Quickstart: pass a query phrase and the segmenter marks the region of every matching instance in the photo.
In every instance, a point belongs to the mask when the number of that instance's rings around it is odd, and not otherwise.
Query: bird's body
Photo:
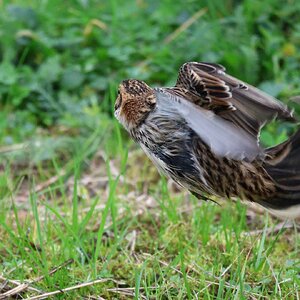
[[[224,69],[218,65],[199,63],[187,63],[181,67],[178,81],[174,88],[158,88],[152,89],[143,82],[135,80],[124,81],[119,88],[119,95],[116,102],[116,116],[133,138],[138,143],[160,171],[187,189],[199,198],[205,198],[204,193],[229,198],[236,198],[260,204],[272,210],[281,211],[294,210],[287,216],[296,217],[299,212],[294,209],[300,207],[300,148],[300,136],[299,132],[285,144],[271,149],[262,149],[258,142],[258,135],[262,125],[277,116],[282,119],[293,120],[291,112],[283,105],[265,94],[225,74]],[[295,160],[295,169],[289,168],[291,159]],[[293,144],[297,149],[290,155]],[[282,164],[280,171],[277,166]],[[286,180],[290,176],[291,180]]]

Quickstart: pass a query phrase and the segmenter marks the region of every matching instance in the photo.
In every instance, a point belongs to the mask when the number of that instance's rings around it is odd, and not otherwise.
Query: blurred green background
[[[296,226],[278,221],[263,212],[253,211],[240,204],[229,201],[218,206],[196,199],[159,176],[156,170],[113,117],[113,108],[119,81],[128,78],[144,79],[150,86],[171,86],[175,83],[179,66],[188,61],[204,61],[223,64],[229,73],[264,90],[299,111],[299,107],[289,99],[300,94],[300,0],[223,0],[179,0],[133,0],[129,1],[113,0],[100,1],[92,0],[0,0],[0,295],[26,280],[39,289],[39,293],[61,289],[99,278],[114,280],[64,294],[59,299],[100,299],[100,295],[107,299],[193,299],[299,299],[299,239]],[[273,145],[285,139],[298,126],[274,121],[263,132],[261,137],[264,144]],[[23,298],[36,295],[37,291],[29,291],[26,284],[16,294]],[[48,272],[54,267],[66,261],[69,267],[64,267],[54,274]]]
[[[211,1],[147,1],[143,0],[129,1],[112,0],[108,1],[83,0],[63,1],[52,0],[30,1],[0,1],[0,141],[1,145],[11,145],[35,139],[40,136],[57,137],[57,143],[48,143],[49,150],[70,142],[70,138],[77,136],[87,137],[96,128],[107,125],[112,117],[112,108],[118,83],[124,78],[136,78],[144,80],[152,86],[165,85],[169,86],[175,83],[178,68],[186,61],[205,61],[223,64],[229,73],[263,89],[267,92],[286,101],[292,96],[300,93],[299,69],[300,65],[300,1],[292,0],[284,2],[277,0]],[[262,136],[266,143],[271,144],[285,137],[285,132],[289,129],[286,124],[278,127],[272,127]],[[61,135],[65,138],[63,142],[58,142]]]

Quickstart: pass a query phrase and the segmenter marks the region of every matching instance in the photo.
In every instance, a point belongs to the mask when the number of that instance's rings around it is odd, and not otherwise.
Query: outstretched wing
[[[260,128],[266,123],[277,117],[284,120],[295,121],[291,111],[283,104],[274,98],[256,88],[237,79],[225,73],[225,69],[222,65],[198,62],[187,62],[180,68],[177,82],[174,88],[166,89],[171,93],[184,98],[193,103],[200,106],[213,111],[216,114],[233,123],[258,139]]]
[[[257,158],[263,156],[263,152],[256,141],[256,138],[230,122],[217,115],[213,112],[196,105],[185,99],[167,91],[163,88],[154,89],[159,113],[170,118],[177,118],[179,115],[186,123],[199,137],[203,141],[208,145],[214,154],[220,157],[226,157],[231,159],[240,160],[252,161]]]

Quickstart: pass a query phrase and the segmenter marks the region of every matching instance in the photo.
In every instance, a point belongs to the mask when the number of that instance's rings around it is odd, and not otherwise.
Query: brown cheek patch
[[[140,102],[136,101],[136,99],[131,99],[133,100],[127,100],[124,104],[122,108],[122,112],[128,124],[137,125],[139,125],[138,124],[142,117],[142,113],[141,113],[144,107],[142,106]]]

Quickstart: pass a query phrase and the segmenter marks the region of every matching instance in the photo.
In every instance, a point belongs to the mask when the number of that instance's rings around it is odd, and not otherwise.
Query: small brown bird
[[[236,198],[261,205],[274,213],[283,217],[295,218],[300,215],[300,129],[286,141],[276,146],[264,149],[259,143],[259,134],[262,126],[276,117],[288,121],[295,121],[291,111],[279,101],[252,86],[226,74],[223,66],[211,63],[189,62],[181,66],[175,88],[152,88],[142,81],[132,79],[123,81],[120,85],[115,105],[115,116],[163,174],[168,176],[200,199],[208,199],[202,193],[229,198]]]

